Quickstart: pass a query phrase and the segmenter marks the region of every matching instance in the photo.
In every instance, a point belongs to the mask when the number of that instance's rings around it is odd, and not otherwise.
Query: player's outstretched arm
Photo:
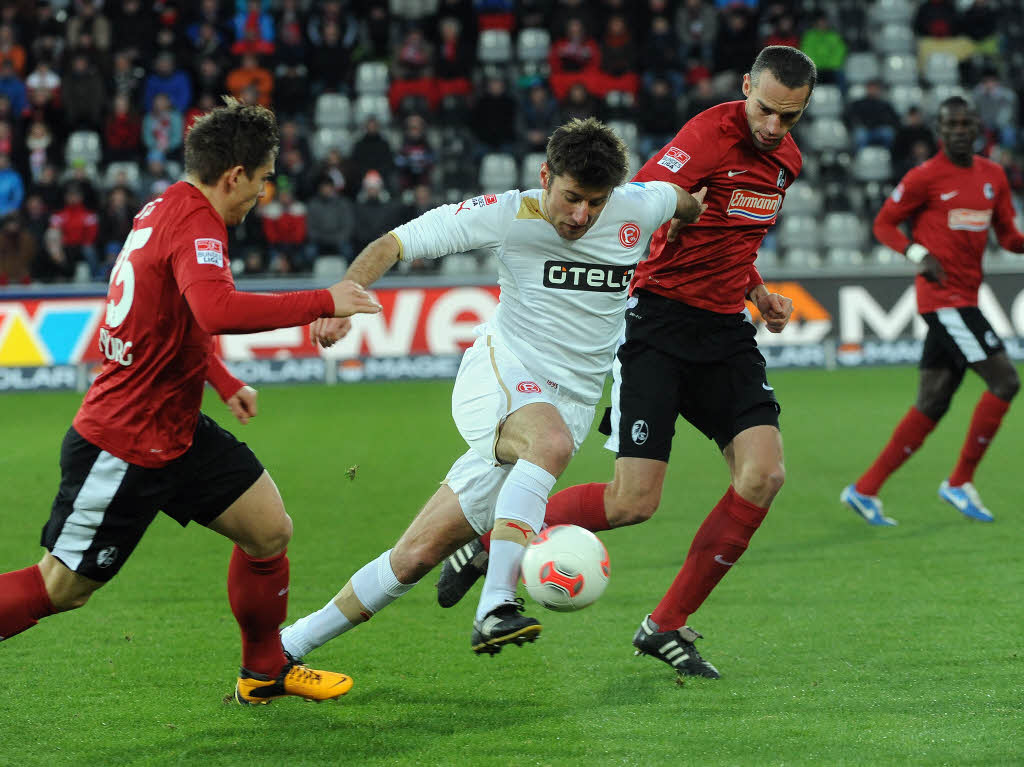
[[[363,287],[364,286],[347,278],[331,286],[329,290],[334,302],[334,309],[333,314],[335,318],[346,318],[358,313],[378,313],[382,308]]]
[[[778,293],[771,293],[763,283],[754,287],[747,296],[756,305],[770,332],[775,333],[781,332],[788,323],[793,311],[793,304],[792,300]]]
[[[666,239],[670,242],[675,241],[682,226],[697,222],[708,207],[704,201],[707,191],[707,187],[702,187],[699,191],[692,195],[677,185],[673,185],[676,189],[678,201],[675,214],[670,223]]]

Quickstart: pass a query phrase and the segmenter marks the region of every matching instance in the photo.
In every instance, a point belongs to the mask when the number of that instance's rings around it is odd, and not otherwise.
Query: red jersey
[[[976,306],[978,290],[982,280],[982,259],[988,240],[990,227],[994,228],[1000,244],[1009,251],[1024,252],[1024,236],[1016,229],[1009,185],[1002,166],[976,155],[970,167],[957,166],[942,151],[906,174],[878,213],[874,223],[874,235],[884,244],[903,253],[912,242],[897,226],[904,221],[910,219],[913,242],[920,244],[939,260],[946,274],[945,282],[938,284],[927,280],[919,274],[916,278],[916,291],[919,313],[932,312],[940,308]]]
[[[162,196],[148,203],[135,217],[133,227],[112,270],[105,318],[99,330],[99,347],[106,358],[101,371],[85,397],[72,425],[85,439],[122,460],[145,467],[159,467],[182,455],[191,445],[200,410],[204,382],[209,376],[225,399],[243,385],[226,373],[213,353],[212,333],[300,325],[333,313],[333,299],[327,290],[265,296],[235,292],[226,247],[227,233],[224,221],[200,190],[182,181],[169,187]]]
[[[746,294],[762,281],[753,263],[769,226],[775,223],[787,189],[797,177],[803,160],[792,136],[788,134],[774,151],[760,151],[754,144],[744,110],[745,101],[733,101],[705,110],[686,123],[668,146],[656,153],[634,177],[635,181],[660,180],[670,182],[692,192],[708,186],[705,202],[709,205],[699,222],[682,228],[676,242],[666,242],[668,224],[659,229],[652,238],[649,258],[638,265],[631,288],[642,288],[699,308],[722,313],[743,312]]]

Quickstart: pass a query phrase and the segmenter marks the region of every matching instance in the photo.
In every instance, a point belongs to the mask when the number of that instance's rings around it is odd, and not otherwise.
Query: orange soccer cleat
[[[300,663],[294,661],[287,664],[276,678],[241,668],[234,695],[236,702],[241,705],[266,704],[275,698],[291,695],[303,698],[305,700],[319,702],[336,699],[348,692],[354,684],[352,678],[345,674],[311,669]]]

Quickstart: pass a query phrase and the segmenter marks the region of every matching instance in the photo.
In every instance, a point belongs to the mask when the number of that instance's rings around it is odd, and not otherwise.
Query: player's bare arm
[[[241,424],[245,425],[258,414],[258,407],[257,402],[258,392],[250,386],[245,385],[225,401],[227,405],[233,414]]]
[[[780,294],[770,292],[764,284],[756,285],[749,293],[748,297],[757,307],[769,331],[773,333],[780,333],[788,323],[793,311],[793,304],[792,300]]]
[[[702,187],[694,194],[689,193],[674,184],[678,198],[676,212],[670,223],[667,237],[668,241],[675,241],[682,226],[698,222],[708,205],[704,201],[707,191],[707,186]]]

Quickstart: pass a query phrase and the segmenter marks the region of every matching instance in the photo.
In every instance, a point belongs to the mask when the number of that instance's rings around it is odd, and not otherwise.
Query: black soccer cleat
[[[480,577],[486,574],[489,554],[477,538],[457,550],[445,560],[437,585],[437,601],[442,608],[448,608],[458,603]]]
[[[525,610],[522,598],[516,598],[515,602],[506,602],[495,608],[479,621],[475,621],[471,641],[472,648],[475,653],[493,655],[500,652],[502,646],[511,643],[518,645],[535,641],[542,630],[542,626],[536,619],[522,615]]]
[[[635,655],[648,655],[663,661],[673,667],[680,676],[695,676],[716,679],[720,679],[720,673],[712,664],[702,658],[693,642],[703,636],[687,626],[671,631],[659,631],[648,615],[642,622],[632,641],[635,648]]]

